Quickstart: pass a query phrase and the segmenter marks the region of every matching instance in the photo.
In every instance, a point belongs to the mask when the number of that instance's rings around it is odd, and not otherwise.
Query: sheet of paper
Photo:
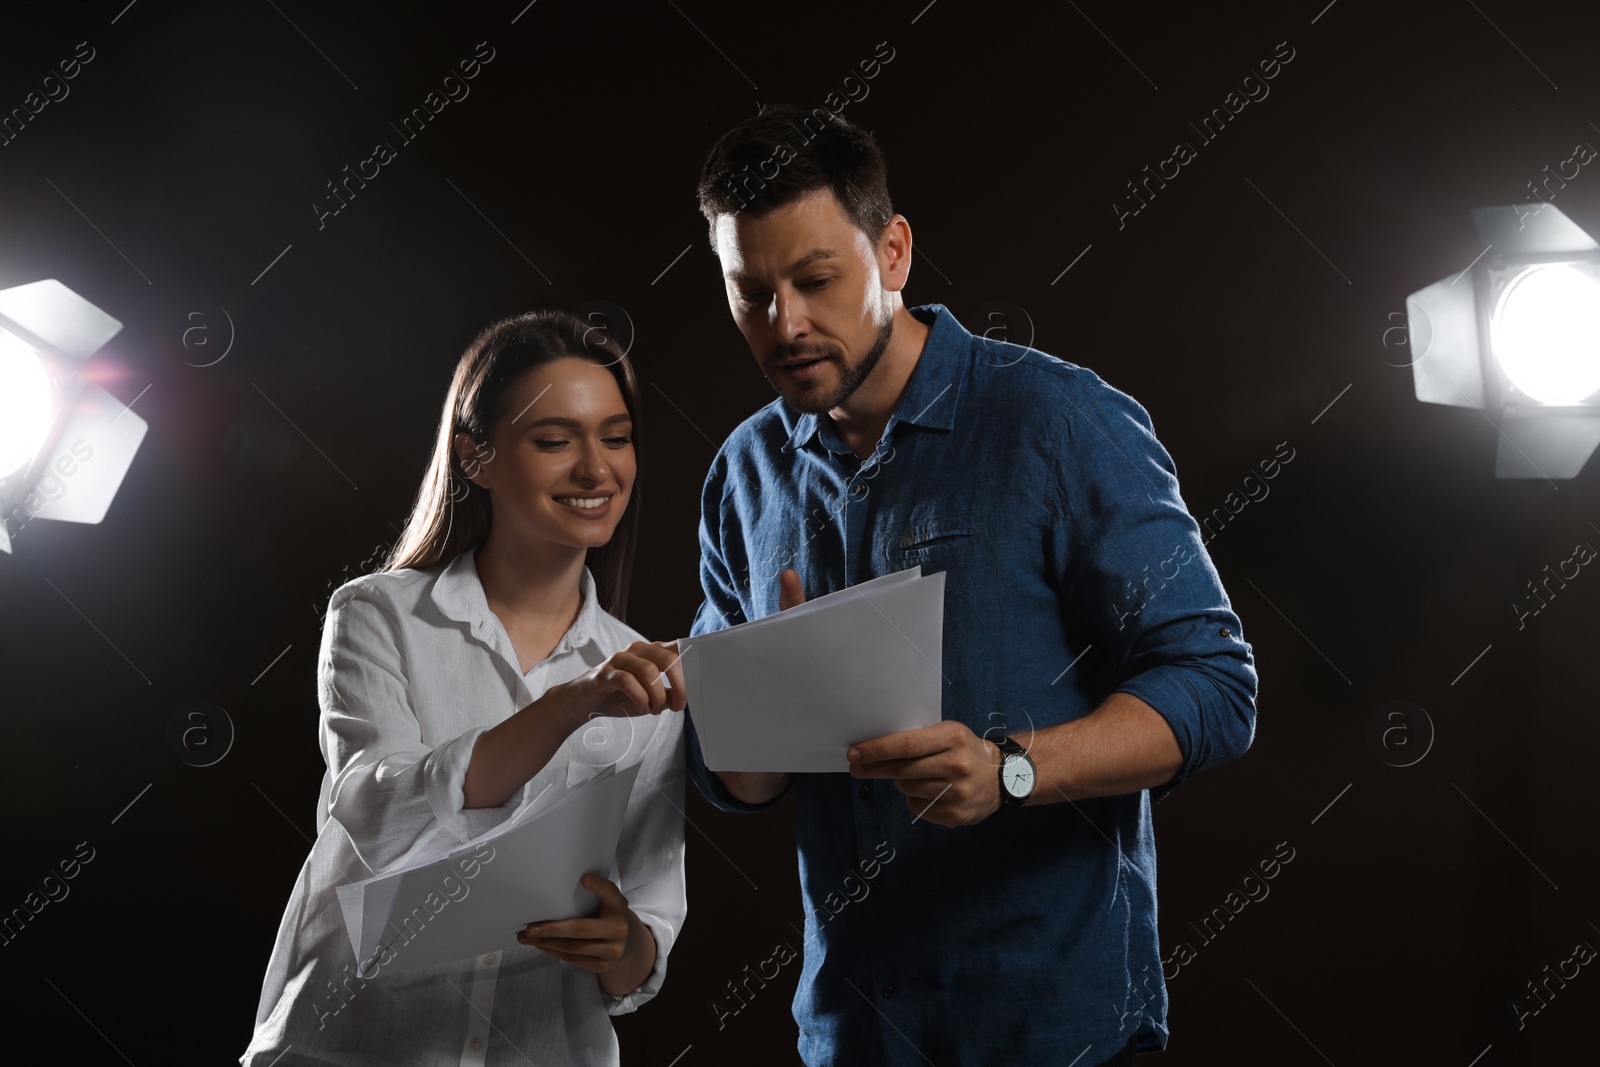
[[[824,610],[844,600],[863,595],[872,596],[898,583],[921,578],[920,565],[902,571],[878,577],[831,593],[784,611],[777,612],[741,625],[747,629],[784,619],[795,619],[819,610]]]
[[[689,704],[707,767],[711,770],[829,772],[848,770],[846,751],[852,743],[938,723],[941,716],[944,573],[922,576],[918,567],[844,589],[786,611],[679,642]]]
[[[636,763],[619,773],[610,768],[572,788],[548,788],[503,825],[436,860],[336,888],[357,962],[390,960],[378,969],[383,974],[446,963],[518,945],[515,935],[531,922],[593,915],[599,898],[578,884],[585,872],[616,880],[615,851],[628,798],[640,766]],[[361,973],[370,978],[371,965]]]

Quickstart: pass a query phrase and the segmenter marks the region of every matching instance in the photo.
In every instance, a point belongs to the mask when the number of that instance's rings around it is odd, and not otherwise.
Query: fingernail
[[[855,748],[850,748],[847,753],[847,760],[851,762],[855,762],[859,760],[860,756],[859,749]]]

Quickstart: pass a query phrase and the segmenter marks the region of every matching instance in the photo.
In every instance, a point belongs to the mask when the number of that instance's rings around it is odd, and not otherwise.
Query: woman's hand
[[[599,913],[594,917],[531,924],[517,935],[519,942],[539,949],[556,958],[599,975],[601,988],[614,996],[622,996],[638,988],[654,967],[656,952],[654,937],[628,906],[627,900],[613,882],[590,874],[583,877],[580,884],[600,897]]]
[[[669,709],[683,711],[688,699],[676,642],[636,642],[578,678],[550,687],[541,697],[478,737],[463,783],[463,808],[501,807],[550,760],[567,738],[593,718],[647,715]]]
[[[573,722],[583,722],[595,716],[637,716],[655,714],[668,709],[680,712],[686,708],[687,694],[677,644],[673,642],[635,642],[576,679],[551,687],[546,696],[559,704]]]

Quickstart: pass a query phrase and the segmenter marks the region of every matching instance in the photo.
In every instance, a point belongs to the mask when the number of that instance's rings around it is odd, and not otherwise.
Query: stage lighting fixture
[[[51,394],[49,378],[42,362],[34,352],[9,335],[0,333],[0,477],[7,477],[25,465],[40,448],[49,425]]]
[[[1525,204],[1475,209],[1471,215],[1485,251],[1465,270],[1408,296],[1406,313],[1415,391],[1420,401],[1479,408],[1500,430],[1495,469],[1496,478],[1575,478],[1600,443],[1600,244],[1550,204],[1535,207]]]
[[[12,541],[37,518],[98,524],[103,518],[147,430],[147,424],[107,391],[86,378],[83,365],[122,328],[120,323],[54,279],[0,290],[0,551],[12,552]]]

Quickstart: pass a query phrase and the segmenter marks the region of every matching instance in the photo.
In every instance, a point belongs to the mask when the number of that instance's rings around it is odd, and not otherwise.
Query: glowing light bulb
[[[1491,350],[1513,386],[1530,397],[1545,404],[1566,405],[1580,403],[1600,390],[1600,284],[1587,274],[1566,265],[1531,266],[1515,277],[1501,294],[1491,321]]]

